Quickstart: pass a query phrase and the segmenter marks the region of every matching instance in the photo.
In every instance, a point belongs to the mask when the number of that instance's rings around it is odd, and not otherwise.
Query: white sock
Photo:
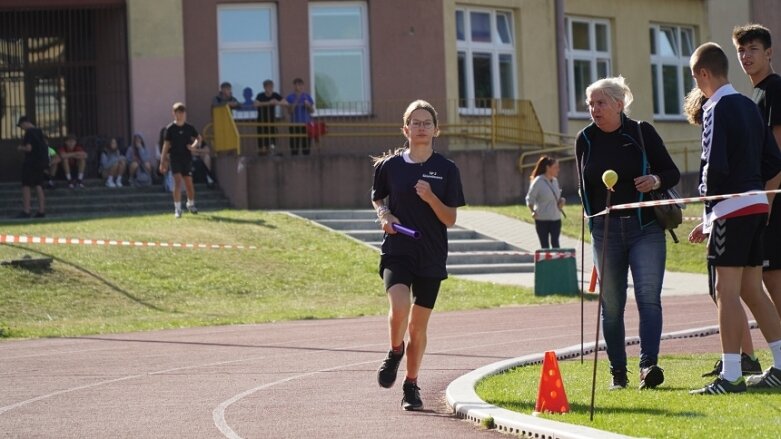
[[[194,204],[194,200],[188,199],[187,202],[187,206],[193,206]]]
[[[781,370],[781,339],[773,342],[769,343],[769,347],[773,356],[774,363],[774,367]]]
[[[214,182],[212,178],[211,177],[207,175],[207,183],[211,184],[212,183]]]
[[[741,361],[741,354],[733,354],[723,353],[722,356],[722,368],[721,377],[726,380],[732,382],[736,381],[742,376]]]
[[[114,181],[114,177],[112,176],[110,176],[107,178],[107,182],[111,182],[112,184]]]
[[[78,180],[83,180],[84,178],[84,173],[81,173],[81,171],[78,175]]]
[[[174,202],[174,206],[176,211],[181,211],[181,202]]]

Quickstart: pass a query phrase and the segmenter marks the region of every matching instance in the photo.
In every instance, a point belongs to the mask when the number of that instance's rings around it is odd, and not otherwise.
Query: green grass
[[[0,266],[0,337],[32,337],[65,336],[199,326],[381,315],[387,313],[387,301],[377,270],[379,253],[336,232],[324,232],[322,228],[282,213],[224,210],[175,220],[171,214],[69,221],[49,220],[31,224],[10,223],[0,224],[0,233],[41,236],[254,245],[257,250],[226,250],[109,247],[74,245],[0,245],[0,261],[25,255],[54,257],[51,270],[38,273],[8,266]],[[450,278],[443,283],[437,306],[437,311],[474,309],[534,303],[558,303],[576,300],[572,295],[535,297],[530,289]]]
[[[630,374],[630,388],[618,391],[608,391],[609,374],[606,361],[599,361],[596,386],[594,421],[589,420],[593,366],[593,356],[581,365],[580,360],[559,361],[559,364],[570,409],[568,414],[541,414],[545,418],[638,437],[683,438],[744,438],[777,437],[781,427],[781,400],[777,391],[761,390],[723,396],[690,395],[688,391],[709,383],[708,379],[700,377],[700,373],[710,369],[717,355],[713,354],[664,356],[660,358],[660,364],[665,370],[665,384],[654,390],[637,391],[638,377]],[[530,415],[534,409],[540,378],[541,366],[535,365],[515,369],[479,382],[476,391],[484,401],[515,411]],[[759,355],[764,365],[771,361],[769,356]],[[637,364],[637,358],[630,360],[630,364]]]
[[[693,244],[688,242],[687,237],[690,231],[698,223],[691,221],[685,221],[675,230],[680,242],[676,244],[667,233],[668,249],[666,270],[678,272],[706,273],[705,244]],[[582,229],[581,222],[581,208],[579,204],[570,204],[565,206],[565,212],[567,217],[562,219],[562,234],[572,238],[580,239]],[[483,206],[471,208],[489,211],[516,218],[528,223],[534,223],[530,211],[525,205],[512,205],[510,206]],[[683,212],[685,217],[700,217],[702,210],[702,204],[690,204]],[[590,235],[586,224],[585,242],[590,243]]]

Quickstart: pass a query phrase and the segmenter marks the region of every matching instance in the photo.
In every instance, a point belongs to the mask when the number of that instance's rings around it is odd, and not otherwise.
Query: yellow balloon
[[[602,176],[602,180],[605,185],[608,189],[612,189],[615,184],[617,183],[618,177],[617,173],[613,169],[609,169],[604,172]]]

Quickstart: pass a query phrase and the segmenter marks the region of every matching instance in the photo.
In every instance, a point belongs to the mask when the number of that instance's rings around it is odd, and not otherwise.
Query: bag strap
[[[643,155],[643,159],[645,163],[646,174],[651,174],[651,170],[650,163],[647,157],[645,145],[644,138],[642,131],[642,120],[638,120],[638,134],[639,144]]]
[[[548,180],[544,177],[543,178],[543,179],[553,194],[556,202],[557,207],[561,214],[566,218],[566,215],[563,210],[559,205],[559,202],[561,198],[559,195],[557,195],[553,187]]]

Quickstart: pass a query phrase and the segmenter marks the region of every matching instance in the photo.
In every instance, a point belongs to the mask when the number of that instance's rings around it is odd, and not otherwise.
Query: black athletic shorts
[[[37,165],[28,165],[24,164],[22,170],[22,186],[34,187],[43,185],[44,181],[46,181],[46,176],[43,168]]]
[[[171,156],[170,165],[171,172],[174,174],[180,174],[183,176],[192,176],[192,159],[185,157],[179,157]]]
[[[773,209],[770,216],[769,222],[765,229],[763,243],[764,251],[763,270],[766,271],[781,269],[781,192],[774,197]]]
[[[394,285],[402,284],[410,288],[416,305],[429,309],[433,309],[437,299],[442,279],[421,277],[417,276],[403,263],[396,263],[386,260],[382,274],[386,292]]]
[[[738,267],[751,266],[762,266],[763,256],[763,239],[765,227],[767,220],[767,214],[753,214],[714,221],[709,237],[707,258],[709,265]]]

